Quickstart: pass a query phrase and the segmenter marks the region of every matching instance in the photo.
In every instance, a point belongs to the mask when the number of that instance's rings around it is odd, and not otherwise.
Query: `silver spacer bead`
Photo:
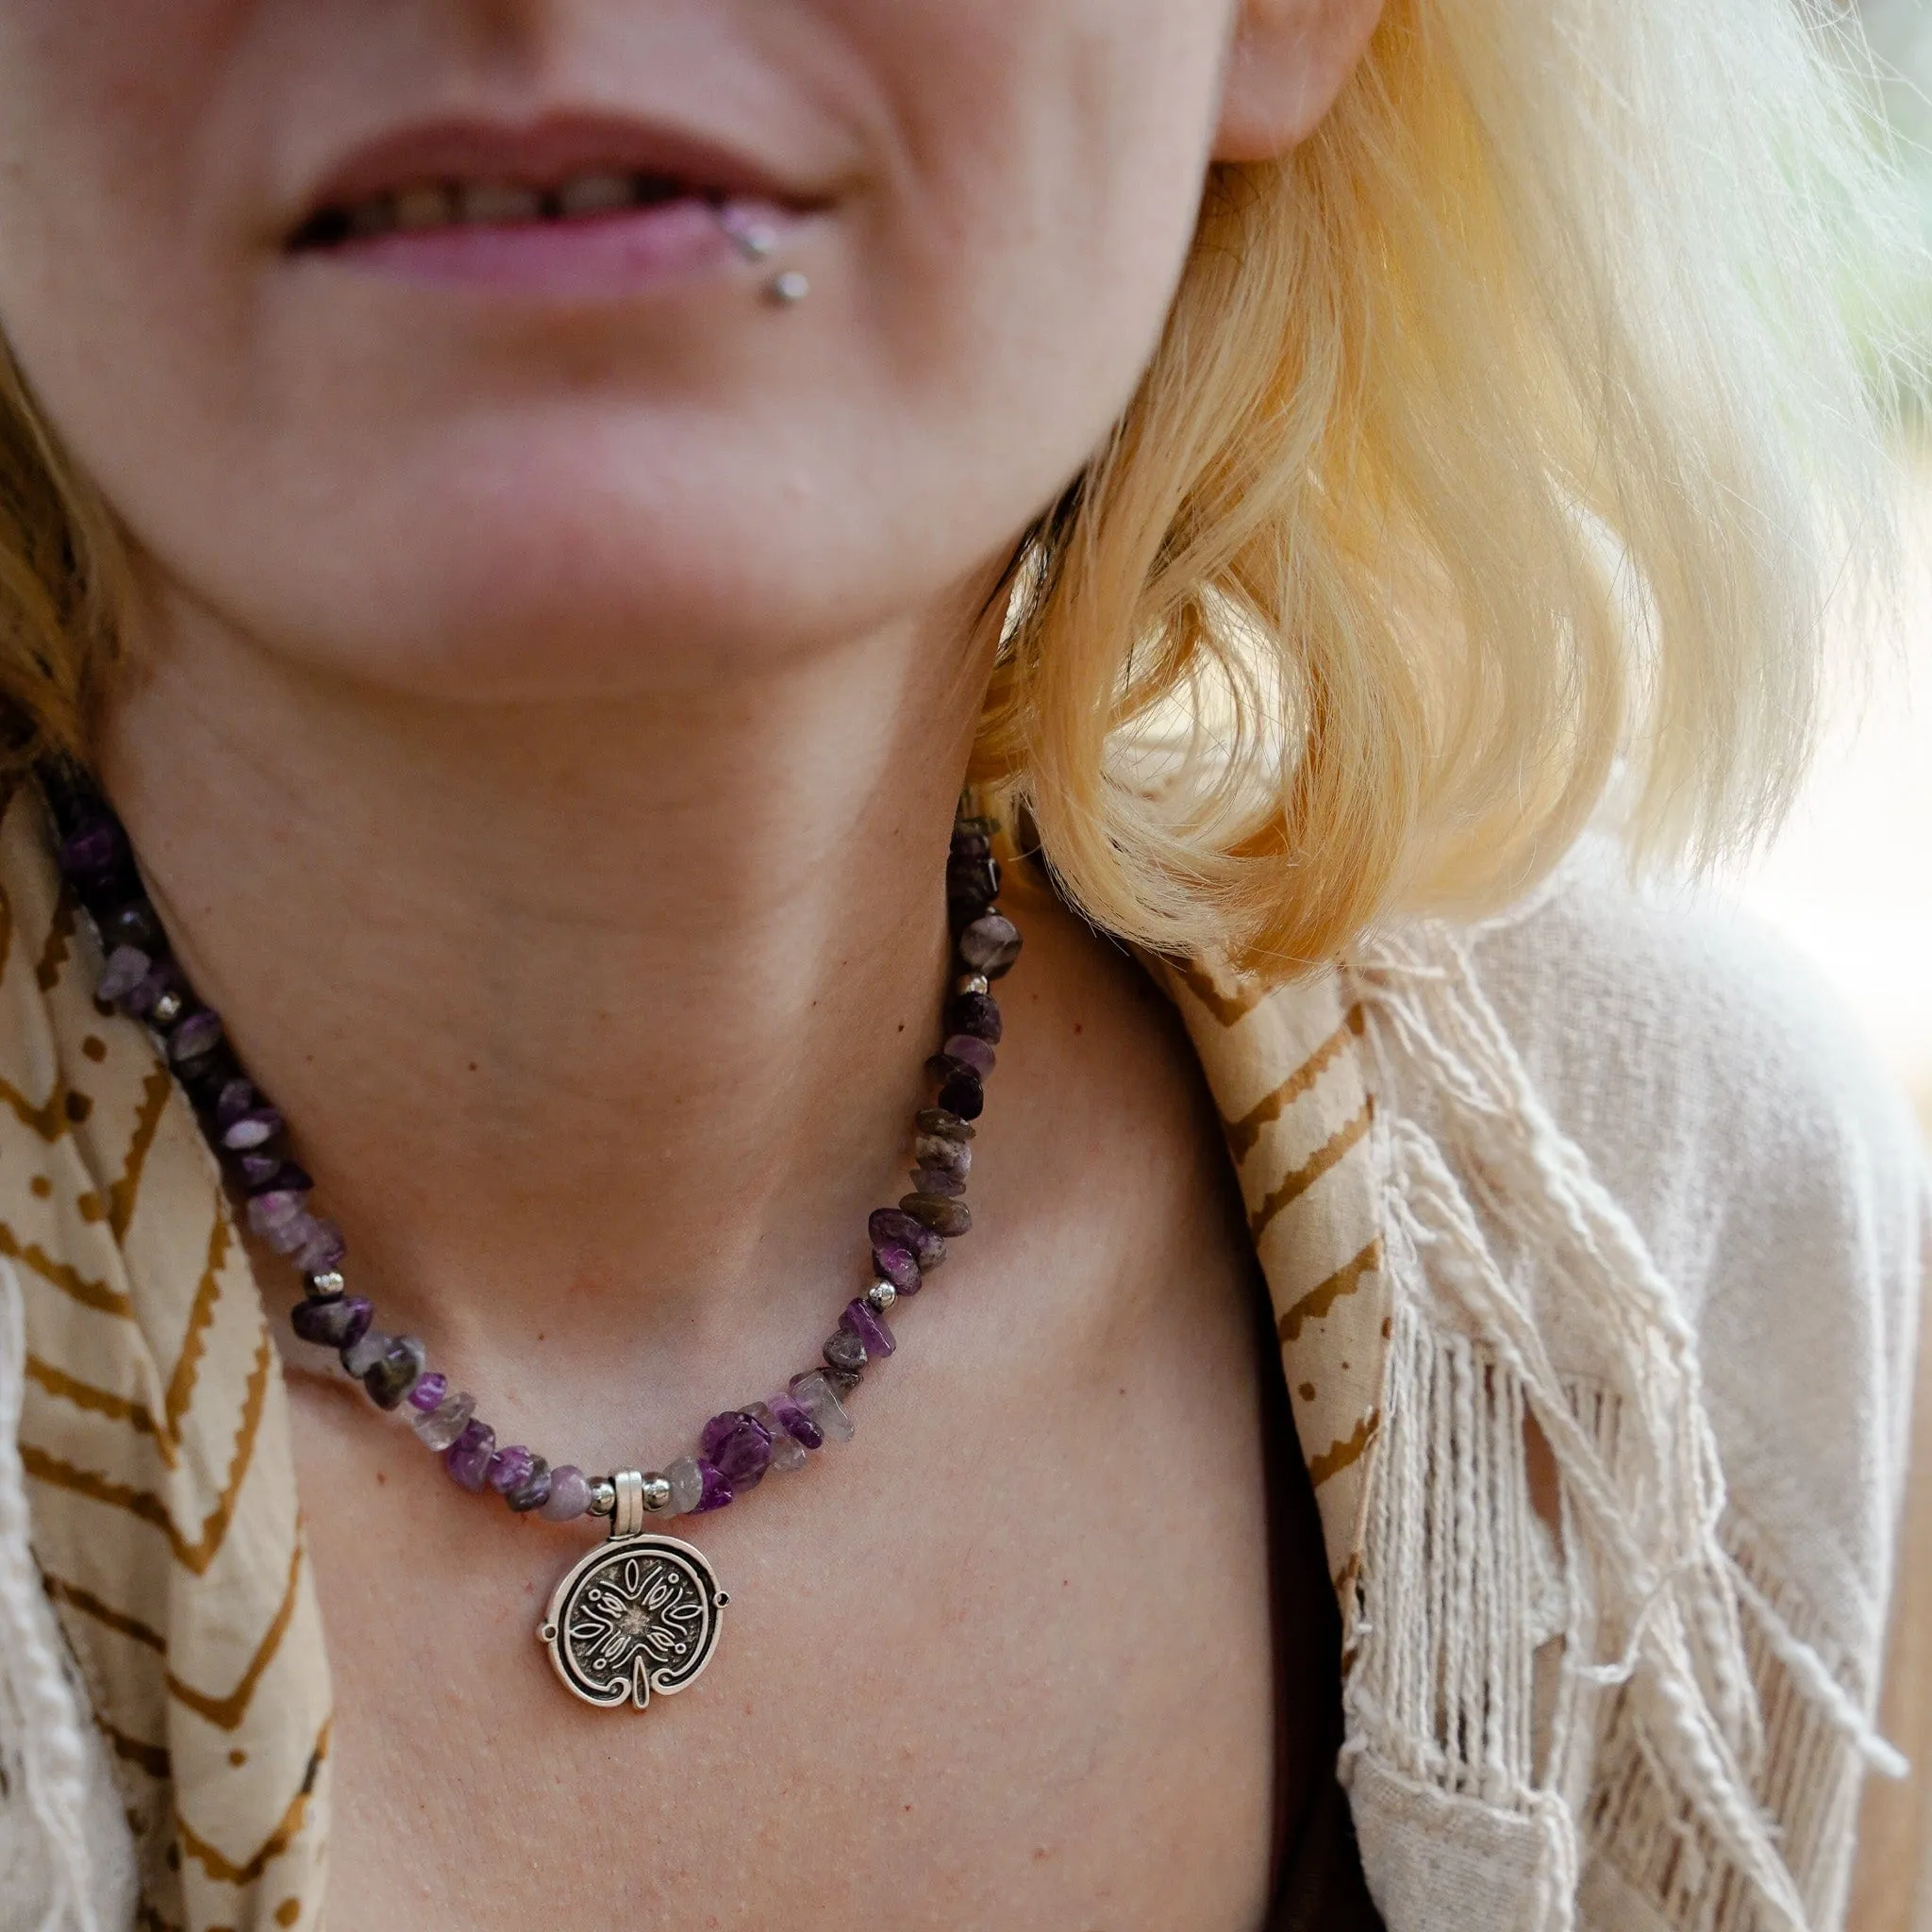
[[[644,1474],[641,1493],[641,1503],[645,1513],[660,1514],[670,1509],[673,1499],[672,1486],[667,1478],[659,1473],[652,1472]]]
[[[876,1312],[883,1312],[891,1308],[898,1297],[896,1289],[891,1282],[881,1279],[873,1283],[866,1296],[867,1304]]]
[[[172,990],[163,991],[156,1000],[147,1017],[154,1027],[162,1028],[172,1025],[184,1010],[185,1001],[179,993]]]
[[[345,1278],[339,1271],[331,1271],[308,1274],[306,1278],[306,1289],[310,1298],[325,1299],[342,1294],[346,1288]]]
[[[956,995],[985,994],[990,992],[991,983],[985,974],[974,973],[962,975],[956,980],[953,989]]]
[[[588,1513],[598,1516],[610,1516],[614,1511],[616,1505],[616,1490],[614,1482],[607,1477],[592,1480],[590,1485],[590,1501],[588,1507]]]
[[[769,297],[776,306],[788,308],[797,306],[810,294],[811,286],[808,276],[799,270],[788,270],[775,276],[769,285]]]

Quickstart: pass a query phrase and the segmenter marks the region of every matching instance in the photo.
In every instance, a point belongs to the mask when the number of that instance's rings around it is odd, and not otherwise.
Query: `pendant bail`
[[[617,1472],[614,1476],[615,1501],[609,1532],[611,1539],[641,1534],[644,1524],[643,1491],[644,1481],[641,1472],[633,1469]]]

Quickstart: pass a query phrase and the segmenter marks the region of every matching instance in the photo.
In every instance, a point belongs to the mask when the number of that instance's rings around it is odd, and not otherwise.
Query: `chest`
[[[298,1441],[337,1701],[330,1924],[361,1932],[410,1932],[453,1911],[476,1931],[675,1925],[1108,1927],[1246,1932],[1258,1922],[1267,1883],[1274,1739],[1268,1551],[1258,1414],[1230,1367],[1209,1360],[1180,1375],[1159,1347],[1041,1410],[1024,1385],[1009,1402],[967,1401],[941,1363],[880,1390],[858,1441],[726,1512],[687,1525],[732,1597],[710,1667],[688,1691],[646,1709],[591,1710],[566,1694],[534,1634],[556,1579],[591,1543],[585,1533],[465,1504],[427,1461],[346,1407],[298,1403]]]

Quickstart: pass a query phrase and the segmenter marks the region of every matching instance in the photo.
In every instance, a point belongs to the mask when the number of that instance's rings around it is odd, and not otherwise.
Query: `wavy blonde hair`
[[[1314,137],[1278,165],[1217,168],[1162,345],[1114,436],[1029,544],[980,740],[979,775],[1029,810],[1062,884],[1101,925],[1162,949],[1228,945],[1250,963],[1285,971],[1325,957],[1392,908],[1475,908],[1517,892],[1565,850],[1622,768],[1634,848],[1707,858],[1774,824],[1808,748],[1825,596],[1884,550],[1883,443],[1861,373],[1885,253],[1912,245],[1858,79],[1870,76],[1855,37],[1791,0],[1390,0],[1364,63]]]
[[[1628,826],[1639,848],[1707,856],[1774,821],[1807,746],[1825,591],[1875,532],[1879,441],[1847,318],[1865,266],[1906,233],[1857,88],[1857,52],[1802,0],[1390,0],[1363,63],[1317,133],[1279,164],[1217,167],[1161,347],[1107,445],[1025,545],[975,755],[976,778],[1029,815],[1067,893],[1105,927],[1164,950],[1223,946],[1275,971],[1324,958],[1391,908],[1485,903],[1522,888],[1568,845],[1623,760],[1633,784]],[[86,756],[89,718],[115,645],[121,559],[112,518],[55,445],[0,348],[0,758]]]

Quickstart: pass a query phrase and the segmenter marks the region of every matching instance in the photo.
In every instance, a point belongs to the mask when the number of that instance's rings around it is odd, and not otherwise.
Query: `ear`
[[[1217,161],[1261,161],[1279,158],[1308,136],[1329,109],[1365,51],[1381,13],[1383,0],[1241,0],[1224,78],[1222,110],[1213,151]]]

